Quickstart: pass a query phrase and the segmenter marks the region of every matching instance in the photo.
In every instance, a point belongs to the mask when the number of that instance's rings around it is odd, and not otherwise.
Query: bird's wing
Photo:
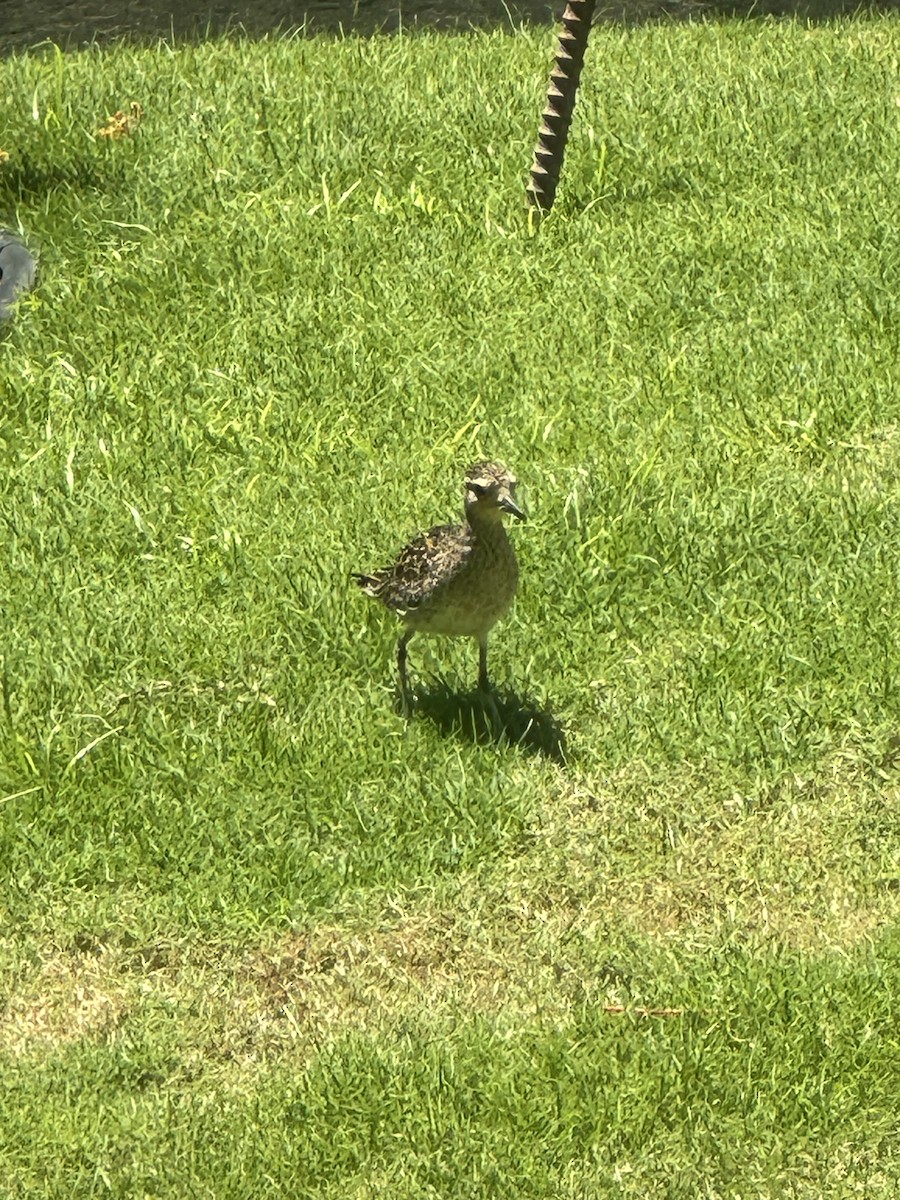
[[[413,610],[429,602],[467,563],[472,553],[471,533],[466,526],[446,525],[435,527],[411,540],[400,552],[393,565],[378,573],[384,579],[382,597],[393,608],[406,611]]]

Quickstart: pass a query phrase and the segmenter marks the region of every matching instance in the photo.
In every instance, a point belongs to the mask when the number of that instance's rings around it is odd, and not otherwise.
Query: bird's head
[[[496,462],[479,462],[468,468],[465,481],[465,507],[467,516],[490,520],[499,520],[505,511],[523,522],[527,516],[515,501],[517,479],[505,466]]]

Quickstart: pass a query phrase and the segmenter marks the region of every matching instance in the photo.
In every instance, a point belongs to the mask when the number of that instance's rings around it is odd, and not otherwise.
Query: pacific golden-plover
[[[465,477],[464,524],[437,526],[413,539],[400,552],[393,564],[369,574],[352,575],[366,594],[377,599],[400,618],[406,628],[398,643],[397,658],[402,693],[407,694],[407,645],[415,633],[476,638],[479,648],[479,689],[487,690],[487,641],[489,631],[511,606],[518,585],[518,565],[502,519],[505,512],[523,521],[526,517],[515,501],[516,479],[500,462],[480,462],[469,467]]]

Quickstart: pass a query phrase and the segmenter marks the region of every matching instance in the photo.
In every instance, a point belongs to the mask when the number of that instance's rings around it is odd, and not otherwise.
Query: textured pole
[[[547,100],[543,113],[526,193],[529,206],[547,213],[553,205],[561,171],[596,0],[569,0],[562,18],[562,30],[548,89]]]

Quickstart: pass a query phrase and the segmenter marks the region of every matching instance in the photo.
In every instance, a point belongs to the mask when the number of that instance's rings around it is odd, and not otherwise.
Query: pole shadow
[[[480,745],[517,746],[526,753],[542,756],[560,764],[568,762],[566,732],[561,722],[548,707],[542,705],[532,696],[509,689],[492,688],[488,693],[477,690],[462,692],[449,686],[445,680],[439,678],[429,686],[419,686],[406,704],[399,692],[395,701],[396,710],[412,719],[421,718],[430,721],[444,736],[455,736],[465,741]]]

